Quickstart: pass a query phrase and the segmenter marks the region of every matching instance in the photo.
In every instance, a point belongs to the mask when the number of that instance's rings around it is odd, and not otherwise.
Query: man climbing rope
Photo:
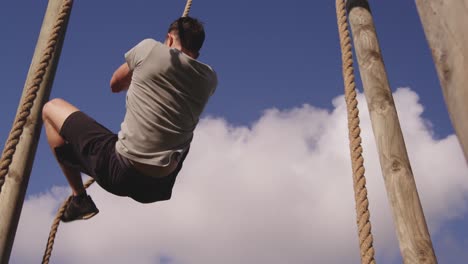
[[[197,60],[205,37],[203,25],[196,19],[189,17],[181,17],[170,25],[164,44],[148,38],[142,41],[125,54],[125,62],[114,73],[110,82],[111,90],[115,93],[127,90],[126,105],[126,113],[118,135],[113,133],[82,112],[76,107],[61,99],[54,99],[45,104],[42,113],[48,142],[74,194],[62,217],[63,222],[90,218],[99,212],[91,198],[86,192],[81,176],[81,172],[93,177],[100,186],[109,192],[119,196],[128,196],[141,203],[149,203],[170,199],[174,183],[188,153],[194,130],[201,114],[210,96],[214,93],[217,83],[217,75],[211,67]]]

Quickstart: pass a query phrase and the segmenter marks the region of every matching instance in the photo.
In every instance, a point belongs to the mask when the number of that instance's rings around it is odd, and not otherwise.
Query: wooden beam
[[[432,244],[418,194],[394,102],[376,33],[375,27],[368,2],[363,0],[348,0],[347,4],[350,24],[354,38],[354,43],[365,94],[370,114],[374,134],[387,193],[392,210],[393,218],[395,224],[401,252],[404,263],[437,263]]]
[[[36,98],[34,99],[32,108],[23,130],[7,174],[5,178],[5,182],[0,193],[0,263],[8,263],[16,232],[33,163],[42,125],[41,113],[43,104],[48,100],[59,59],[67,25],[70,13],[61,18],[64,21],[59,28],[58,37],[53,50],[50,54],[51,58],[48,64],[42,64],[47,66],[44,70],[44,74],[39,85],[39,89]],[[44,51],[48,45],[48,41],[53,31],[59,16],[59,12],[64,3],[68,1],[70,6],[73,2],[69,0],[49,0],[39,37],[23,91],[23,94],[18,112],[25,98],[26,91],[32,85],[34,76],[39,65],[45,56]]]
[[[468,162],[468,0],[458,0],[454,1],[438,0],[416,0],[417,7],[432,54],[434,60],[448,110],[454,128],[462,147],[466,161]]]

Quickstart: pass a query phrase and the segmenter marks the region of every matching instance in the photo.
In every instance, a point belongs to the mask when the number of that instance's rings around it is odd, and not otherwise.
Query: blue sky
[[[248,124],[259,117],[264,109],[271,107],[287,108],[305,103],[320,107],[331,108],[331,99],[342,92],[341,59],[337,34],[334,3],[311,5],[304,1],[292,1],[288,4],[258,2],[253,5],[248,1],[240,1],[232,6],[204,1],[193,5],[192,14],[202,19],[206,23],[207,38],[200,60],[207,62],[215,68],[219,76],[219,88],[207,107],[205,113],[219,115],[236,124]],[[151,37],[159,40],[164,37],[168,23],[183,10],[184,3],[172,4],[149,1],[138,1],[130,7],[125,1],[114,1],[111,8],[105,4],[75,3],[51,97],[60,97],[68,100],[113,130],[118,130],[124,113],[124,95],[109,94],[109,81],[113,71],[123,62],[123,54],[142,38]],[[391,87],[409,86],[418,93],[422,104],[426,106],[424,114],[431,122],[436,136],[441,137],[453,133],[429,50],[413,2],[381,3],[372,7]],[[8,40],[1,43],[5,62],[0,66],[5,94],[1,98],[1,118],[6,124],[13,121],[41,24],[47,1],[36,1],[27,8],[20,2],[4,4],[1,18],[1,30]],[[39,191],[51,184],[32,178],[30,191]],[[48,149],[42,139],[38,153],[47,153]],[[0,132],[5,139],[11,127],[4,125]],[[37,155],[42,159],[53,160],[42,155]],[[397,21],[393,15],[396,11],[399,15]],[[39,170],[47,168],[47,162],[42,166]]]
[[[343,83],[341,73],[341,57],[336,22],[334,1],[316,1],[294,0],[285,2],[240,0],[235,2],[217,1],[194,1],[191,14],[205,22],[207,37],[200,60],[213,66],[218,73],[219,83],[218,89],[205,110],[205,116],[221,117],[233,126],[250,126],[263,116],[266,108],[288,109],[307,104],[331,111],[335,108],[331,101],[343,93]],[[142,39],[148,37],[163,40],[168,24],[183,12],[185,1],[115,1],[75,1],[73,11],[53,88],[51,97],[64,98],[114,131],[118,131],[124,112],[124,94],[111,94],[108,83],[113,72],[123,61],[123,54]],[[434,139],[443,139],[453,133],[432,60],[417,13],[414,1],[379,1],[371,5],[391,86],[394,91],[399,87],[410,87],[419,97],[419,103],[425,107],[422,117],[430,122]],[[0,68],[0,77],[2,81],[2,95],[0,99],[0,137],[2,146],[8,135],[22,90],[41,24],[47,1],[6,1],[0,9],[0,33],[4,36],[0,48],[3,52]],[[28,196],[48,192],[53,185],[67,185],[50,153],[43,133],[41,138],[28,190]],[[449,234],[454,243],[467,249],[466,209],[463,215],[443,223],[441,234],[434,242],[440,263],[462,263],[461,259],[449,259],[450,251],[441,241]]]

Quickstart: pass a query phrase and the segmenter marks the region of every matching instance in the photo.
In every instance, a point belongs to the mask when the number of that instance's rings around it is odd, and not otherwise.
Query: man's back
[[[127,111],[119,133],[119,139],[116,145],[116,149],[122,156],[139,163],[158,166],[168,166],[174,153],[181,153],[187,150],[193,137],[193,132],[198,122],[200,116],[209,98],[213,93],[217,84],[216,74],[210,67],[188,56],[179,50],[170,48],[163,44],[151,39],[145,39],[125,54],[126,61],[133,73],[131,84],[127,93],[126,104]]]
[[[105,190],[115,195],[131,198],[139,203],[151,203],[171,199],[174,184],[188,154],[194,130],[208,99],[213,93],[217,84],[216,74],[210,67],[196,60],[205,39],[204,25],[198,20],[187,15],[177,19],[169,25],[168,32],[163,44],[147,38],[125,54],[126,62],[120,65],[110,79],[110,90],[115,93],[127,90],[125,118],[117,135],[70,103],[58,98],[49,101],[43,107],[42,114],[48,142],[72,190],[73,194],[64,211],[61,220],[65,222],[91,218],[100,211],[87,193],[80,173],[85,173],[92,177]]]

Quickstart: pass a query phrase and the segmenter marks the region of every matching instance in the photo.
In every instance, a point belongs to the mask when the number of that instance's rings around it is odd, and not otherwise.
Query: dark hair
[[[176,33],[180,40],[181,46],[187,50],[193,52],[198,53],[202,46],[205,39],[205,33],[203,23],[196,19],[191,17],[182,17],[176,20],[169,26],[168,33],[172,32]]]

